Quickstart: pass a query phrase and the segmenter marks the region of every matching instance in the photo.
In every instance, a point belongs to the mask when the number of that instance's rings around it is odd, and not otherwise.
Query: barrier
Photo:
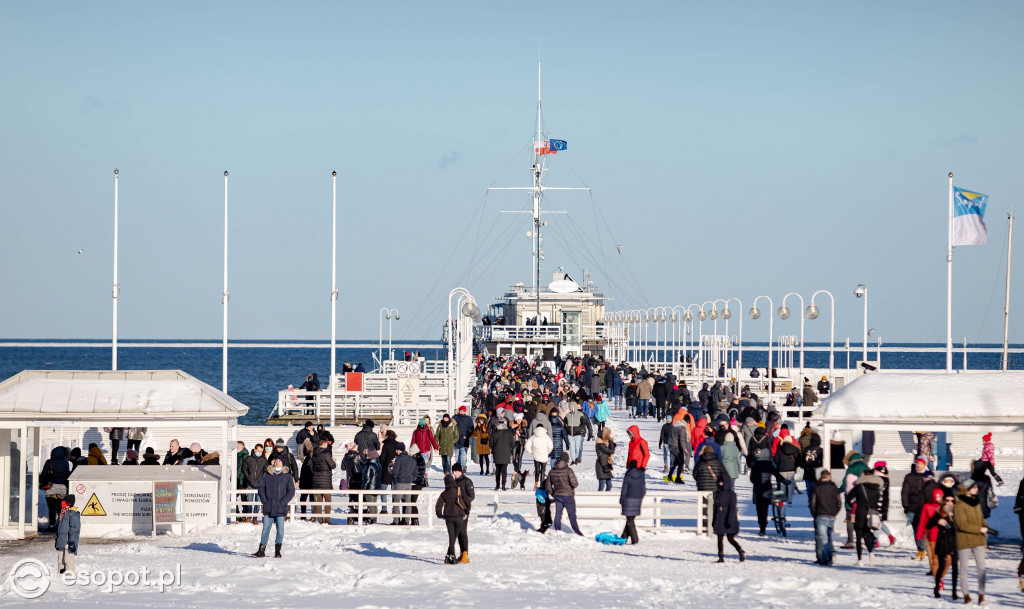
[[[399,519],[418,518],[420,525],[432,530],[437,519],[434,513],[434,507],[441,490],[428,488],[420,490],[374,490],[362,489],[346,490],[296,489],[296,496],[289,505],[288,517],[293,518],[341,518],[352,521],[359,526],[384,521],[393,522]],[[638,528],[659,530],[665,528],[692,529],[697,535],[712,536],[713,497],[710,491],[681,490],[672,492],[647,492],[636,524]],[[504,511],[523,512],[529,519],[536,518],[536,501],[533,492],[510,492],[487,494],[478,491],[470,518],[496,518]],[[623,521],[618,503],[619,492],[576,492],[577,519],[581,521]],[[256,507],[261,506],[254,489],[236,489],[229,492],[228,508],[229,519],[261,517],[259,513],[242,513],[243,506]],[[417,507],[418,515],[396,514],[392,508],[385,514],[381,510],[389,507]],[[331,496],[329,502],[318,500],[300,501],[301,495]],[[396,496],[414,496],[414,502],[395,502]],[[322,508],[329,505],[327,513],[312,513],[313,507]],[[299,510],[303,507],[307,508],[305,515]]]

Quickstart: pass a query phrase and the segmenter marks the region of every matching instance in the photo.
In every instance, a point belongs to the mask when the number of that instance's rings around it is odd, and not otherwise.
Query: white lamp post
[[[389,321],[389,351],[391,354],[390,358],[393,359],[393,352],[391,352],[391,323],[393,314],[397,320],[398,316],[398,310],[394,308],[382,307],[379,311],[379,341],[378,358],[383,372],[384,363],[382,351],[382,332],[383,320],[386,319]]]
[[[474,317],[474,312],[478,317],[479,311],[473,298],[469,291],[461,287],[457,287],[450,291],[448,302],[447,340],[448,344],[448,364],[447,368],[448,388],[448,411],[453,412],[455,407],[456,389],[453,379],[454,369],[454,327],[451,308],[453,295],[459,294],[460,312],[464,317]]]
[[[743,322],[742,313],[743,305],[740,299],[733,297],[725,300],[726,304],[721,314],[724,319],[729,320],[732,314],[730,309],[728,307],[728,303],[735,300],[739,306],[740,314],[738,318],[739,325],[738,344],[738,354],[736,365],[736,369],[743,370],[742,358],[743,350],[742,338],[743,336]]]
[[[112,370],[117,370],[117,337],[117,326],[118,318],[117,301],[120,295],[120,287],[118,281],[118,192],[119,172],[116,168],[114,171],[114,229],[113,252],[113,279],[112,298],[113,306],[112,315],[113,319],[112,324]]]
[[[823,293],[828,295],[831,301],[830,308],[831,315],[830,328],[829,370],[829,375],[830,382],[834,383],[834,332],[835,322],[834,297],[828,290],[819,290],[812,294],[811,301],[805,311],[805,315],[808,319],[815,320],[820,314],[819,308],[815,304],[815,297],[819,294]]]
[[[785,320],[790,316],[790,309],[785,305],[789,296],[796,296],[801,302],[800,310],[804,309],[804,300],[799,294],[792,292],[785,295],[781,305],[778,310],[778,314],[779,318]],[[800,369],[801,388],[804,375],[804,317],[800,316]]]
[[[223,174],[224,178],[224,261],[222,302],[223,308],[222,356],[222,390],[226,395],[227,391],[228,363],[228,303],[230,298],[228,284],[228,183],[229,173],[225,170]]]
[[[773,322],[774,316],[769,315],[768,355],[768,364],[767,368],[768,384],[768,394],[770,398],[773,393],[772,389],[774,380],[772,361],[773,357],[772,350]],[[764,295],[759,295],[755,300],[752,307],[749,312],[749,317],[754,320],[758,319],[761,315],[760,311],[757,306],[760,299],[765,298],[769,303],[770,312],[774,307],[772,299]]]
[[[863,347],[862,360],[867,361],[868,354],[867,347],[867,329],[868,331],[867,321],[868,289],[866,285],[860,284],[855,290],[854,295],[859,298],[863,297],[864,302],[863,313]]]
[[[336,210],[336,171],[332,171],[332,290],[330,295],[331,305],[331,351],[330,360],[331,364],[330,383],[330,399],[331,403],[330,420],[331,427],[335,426],[335,413],[336,383],[335,379],[336,371],[336,305],[339,294],[336,275],[336,237],[337,233]]]

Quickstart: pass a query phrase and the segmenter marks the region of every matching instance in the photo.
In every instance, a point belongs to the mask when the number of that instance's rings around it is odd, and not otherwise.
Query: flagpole
[[[1004,372],[1008,370],[1008,341],[1009,319],[1011,267],[1012,235],[1013,231],[1014,217],[1010,212],[1008,218],[1009,229],[1008,234],[1007,262],[1006,283],[1006,288],[1004,310],[1004,335],[1002,361],[1002,369]]]
[[[117,303],[120,293],[120,288],[118,282],[118,189],[119,173],[117,169],[114,170],[114,233],[113,256],[113,281],[112,298],[113,302],[112,345],[112,370],[117,371],[117,324],[118,318],[117,307]]]
[[[948,173],[948,223],[947,256],[947,308],[946,331],[946,369],[947,373],[951,373],[953,368],[952,337],[952,273],[953,251],[953,172]]]
[[[335,384],[336,356],[335,352],[336,342],[336,303],[338,296],[336,276],[336,180],[337,172],[332,170],[332,291],[330,296],[332,305],[331,316],[331,346],[330,363],[331,367],[330,380],[330,398],[331,402],[330,421],[331,426],[335,426]]]
[[[222,352],[222,391],[227,394],[228,360],[228,303],[229,299],[228,278],[228,181],[229,173],[225,170],[223,174],[224,178],[224,252],[223,291],[222,295],[223,315]]]

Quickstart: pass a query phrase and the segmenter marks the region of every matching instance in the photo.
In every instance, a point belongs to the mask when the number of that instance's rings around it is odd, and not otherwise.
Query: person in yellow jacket
[[[965,603],[971,602],[968,584],[969,557],[973,556],[977,568],[978,590],[978,604],[984,604],[986,574],[985,569],[985,556],[988,528],[981,509],[978,484],[973,480],[969,479],[963,483],[959,498],[954,507],[953,519],[956,530],[960,581]]]

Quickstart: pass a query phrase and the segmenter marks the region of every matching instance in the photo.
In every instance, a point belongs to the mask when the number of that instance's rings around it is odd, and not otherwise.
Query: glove
[[[68,542],[67,547],[69,552],[73,554],[73,555],[77,555],[77,544],[76,544],[72,542]]]

